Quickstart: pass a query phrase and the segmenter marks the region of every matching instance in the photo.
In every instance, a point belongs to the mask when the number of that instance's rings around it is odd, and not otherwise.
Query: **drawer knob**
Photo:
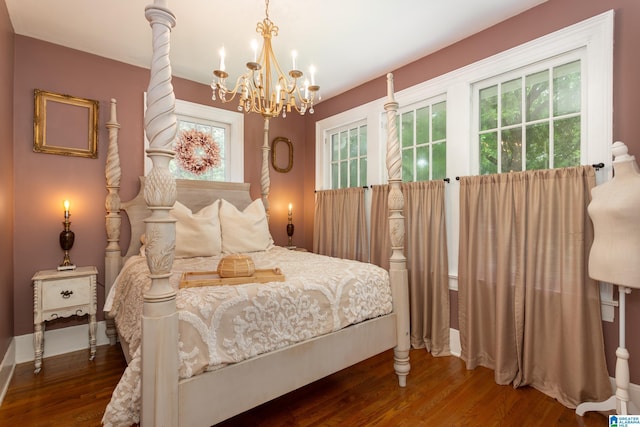
[[[69,290],[62,290],[61,293],[62,297],[66,299],[70,298],[73,293],[73,291]]]

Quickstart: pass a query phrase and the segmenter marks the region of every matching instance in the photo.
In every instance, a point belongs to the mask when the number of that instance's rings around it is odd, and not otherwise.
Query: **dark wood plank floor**
[[[222,426],[488,426],[607,426],[607,417],[597,413],[587,413],[584,418],[576,416],[574,412],[532,388],[515,389],[494,384],[492,371],[482,368],[467,372],[462,361],[455,357],[433,358],[423,350],[411,350],[412,369],[406,389],[399,388],[391,367],[392,352],[384,353],[224,422]],[[6,396],[0,410],[0,426],[99,426],[104,409],[125,366],[119,347],[102,346],[98,348],[96,359],[90,363],[87,350],[45,359],[42,372],[34,376],[32,363],[18,365]]]

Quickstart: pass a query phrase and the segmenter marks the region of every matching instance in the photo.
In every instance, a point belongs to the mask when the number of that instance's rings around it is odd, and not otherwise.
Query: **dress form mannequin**
[[[589,275],[593,279],[617,285],[619,290],[619,323],[620,329],[619,346],[616,352],[617,359],[616,368],[616,394],[606,401],[597,403],[581,403],[576,409],[577,415],[583,415],[587,411],[596,410],[600,411],[615,409],[617,414],[622,415],[629,414],[629,369],[628,364],[629,354],[625,346],[625,295],[631,292],[631,288],[640,288],[640,223],[637,218],[640,211],[640,172],[634,156],[629,155],[626,145],[621,142],[615,142],[612,149],[613,157],[614,177],[609,181],[592,189],[592,200],[588,207],[588,211],[594,226],[594,239],[589,258]]]

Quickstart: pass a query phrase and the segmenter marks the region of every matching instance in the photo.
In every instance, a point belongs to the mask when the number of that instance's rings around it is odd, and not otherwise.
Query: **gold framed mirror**
[[[283,137],[277,137],[272,141],[271,152],[271,162],[274,169],[278,172],[283,173],[287,173],[292,169],[293,165],[293,145],[291,141],[287,138]],[[278,155],[276,149],[279,142],[284,142],[288,149],[288,164],[284,167],[279,167],[277,163],[278,159]]]
[[[98,115],[99,105],[98,101],[34,89],[34,144],[33,151],[43,153],[92,158],[97,158],[98,128]]]

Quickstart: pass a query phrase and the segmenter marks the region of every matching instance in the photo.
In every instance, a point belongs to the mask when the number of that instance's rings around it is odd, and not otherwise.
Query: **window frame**
[[[200,120],[210,126],[212,122],[221,124],[228,128],[229,132],[227,143],[225,146],[226,163],[225,168],[225,182],[244,182],[244,115],[241,113],[195,103],[183,100],[175,100],[175,114],[189,119],[195,122]],[[146,176],[150,171],[152,167],[152,162],[145,154],[144,159],[144,175]],[[149,146],[149,142],[144,132],[145,152]],[[144,109],[146,114],[146,97],[147,95],[145,91],[144,96]]]
[[[347,166],[347,176],[348,186],[342,187],[339,181],[336,186],[333,182],[333,177],[332,170],[329,171],[329,187],[333,189],[351,188],[352,187],[367,186],[368,182],[365,177],[365,182],[358,182],[356,186],[351,184],[351,170],[349,169],[353,160],[357,158],[357,165],[358,169],[357,178],[360,181],[362,177],[360,167],[362,158],[368,159],[368,151],[363,155],[360,151],[360,131],[363,126],[368,128],[367,120],[361,120],[342,125],[338,127],[325,130],[325,136],[328,143],[330,170],[334,164],[338,164],[339,174],[341,176],[340,165],[345,162]],[[339,140],[346,131],[347,135],[347,157],[334,160],[332,154],[332,138],[335,134]],[[357,130],[358,146],[358,156],[352,156],[349,150],[350,146],[350,135],[353,130]],[[368,141],[367,148],[368,150]]]
[[[587,140],[581,136],[586,134],[585,107],[588,101],[588,94],[586,74],[588,72],[587,67],[586,49],[582,47],[550,58],[532,63],[474,83],[472,89],[472,120],[471,131],[475,138],[475,145],[471,147],[473,156],[472,161],[478,168],[476,173],[480,175],[480,160],[479,137],[481,132],[479,124],[479,97],[480,91],[494,85],[500,85],[517,78],[525,80],[527,76],[541,71],[545,71],[575,61],[580,61],[581,87],[580,131],[581,135],[580,154],[580,164],[587,164],[587,157],[586,153],[589,149]],[[498,133],[507,129],[526,128],[530,122],[524,113],[518,125],[501,126],[497,127]],[[548,118],[536,121],[552,123],[557,119],[551,110]],[[525,166],[526,161],[523,143],[523,154],[522,161]],[[553,155],[550,151],[549,164],[553,163]],[[526,166],[520,170],[527,170]],[[553,148],[552,144],[549,148]]]

